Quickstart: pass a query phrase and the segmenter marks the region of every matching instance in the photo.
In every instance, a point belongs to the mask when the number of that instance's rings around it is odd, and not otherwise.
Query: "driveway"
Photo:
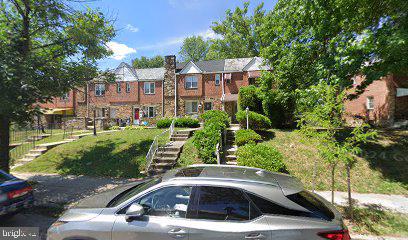
[[[140,180],[141,179],[123,179],[101,178],[82,176],[62,176],[54,174],[38,174],[14,173],[12,174],[18,177],[30,181],[35,190],[34,193],[36,201],[36,207],[21,213],[9,220],[0,223],[0,226],[7,227],[40,227],[40,231],[41,239],[46,239],[46,231],[50,225],[54,222],[64,209],[81,199],[102,191],[114,188],[119,185]]]

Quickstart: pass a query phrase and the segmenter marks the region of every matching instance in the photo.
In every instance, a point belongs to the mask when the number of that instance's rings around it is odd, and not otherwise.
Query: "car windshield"
[[[163,180],[160,178],[155,178],[135,186],[125,191],[118,195],[108,203],[107,207],[115,207],[125,202],[133,197],[138,194],[157,184],[158,184]]]
[[[11,178],[7,175],[1,171],[0,172],[0,184],[5,183],[3,182],[8,181],[12,179],[13,178]]]

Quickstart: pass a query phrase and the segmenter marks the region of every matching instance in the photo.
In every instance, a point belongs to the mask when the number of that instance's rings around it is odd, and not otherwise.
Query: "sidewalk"
[[[408,197],[401,195],[372,194],[352,193],[352,197],[356,205],[362,207],[373,206],[380,206],[388,210],[401,213],[408,214]],[[348,201],[347,192],[335,192],[335,204],[343,206],[348,206]],[[323,197],[327,200],[331,202],[331,191],[317,191],[315,192]]]

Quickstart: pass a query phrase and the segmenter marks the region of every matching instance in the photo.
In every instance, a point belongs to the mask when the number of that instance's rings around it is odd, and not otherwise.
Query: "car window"
[[[247,193],[247,194],[262,213],[267,214],[283,215],[290,216],[300,216],[305,217],[318,218],[322,219],[329,220],[328,218],[322,215],[314,213],[315,212],[306,212],[289,209],[285,207],[272,202],[263,198],[250,193]],[[305,205],[302,202],[301,206]],[[305,208],[308,209],[308,207]]]
[[[123,203],[140,193],[160,183],[161,182],[161,178],[156,178],[149,180],[133,187],[125,191],[118,195],[113,199],[111,201],[107,206],[108,207],[114,207],[118,206]]]
[[[199,219],[218,220],[222,220],[243,221],[252,219],[258,216],[255,212],[251,215],[251,209],[255,210],[251,205],[249,201],[245,196],[242,191],[235,189],[226,188],[218,187],[208,187],[204,186],[198,188],[196,194],[197,199],[195,203],[191,208],[191,213],[189,213],[189,218]]]
[[[186,216],[192,188],[185,186],[171,186],[173,187],[168,187],[157,190],[141,198],[138,202],[141,205],[146,208],[146,215],[153,216],[167,216],[177,218],[185,218]]]

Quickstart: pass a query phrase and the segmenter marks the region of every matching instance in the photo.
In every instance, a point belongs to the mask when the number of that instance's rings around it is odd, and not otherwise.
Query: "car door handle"
[[[167,233],[173,238],[178,239],[182,239],[186,237],[187,233],[184,229],[178,228],[174,228],[176,229],[172,229]]]
[[[249,239],[256,240],[264,239],[266,238],[263,234],[259,233],[252,233],[247,235],[246,234],[245,239]]]

